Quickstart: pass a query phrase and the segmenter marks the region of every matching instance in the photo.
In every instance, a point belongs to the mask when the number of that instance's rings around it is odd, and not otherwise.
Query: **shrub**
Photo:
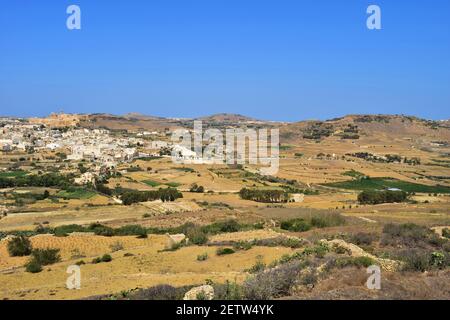
[[[283,247],[298,248],[302,247],[304,243],[305,242],[300,239],[298,239],[289,237],[279,236],[280,237],[266,239],[256,240],[254,244],[258,246],[263,246],[274,247],[281,246]]]
[[[442,231],[442,236],[446,238],[450,239],[450,229],[446,228],[445,227]]]
[[[38,273],[42,271],[42,266],[40,263],[33,259],[32,259],[25,265],[26,269],[26,272],[33,273]]]
[[[194,244],[199,245],[205,244],[208,240],[207,236],[200,228],[196,227],[195,227],[187,230],[186,235],[190,242]]]
[[[441,246],[445,240],[440,238],[435,232],[425,227],[410,223],[405,224],[386,224],[383,229],[383,235],[381,240],[381,244],[386,245],[404,245],[411,246],[422,247],[428,244],[434,246]]]
[[[402,250],[398,255],[398,258],[404,262],[405,262],[403,269],[406,271],[415,271],[424,272],[430,268],[430,256],[425,250],[413,249]]]
[[[372,233],[368,233],[360,232],[359,233],[352,235],[350,239],[351,242],[357,245],[369,245],[374,241],[377,239],[377,235]]]
[[[89,226],[89,230],[95,233],[96,235],[110,237],[114,235],[114,229],[110,228],[111,227],[104,226],[100,224],[94,223]]]
[[[8,252],[11,257],[23,256],[27,256],[31,254],[32,250],[32,245],[30,240],[26,237],[22,235],[13,238],[8,242],[7,247]]]
[[[215,295],[215,299],[220,300],[241,300],[243,297],[242,291],[242,287],[237,284],[236,282],[232,283],[231,282],[227,280],[224,284],[212,284],[214,288]]]
[[[124,249],[123,243],[119,241],[116,242],[110,245],[111,251],[113,252],[120,251]]]
[[[164,284],[165,285],[159,285],[149,288],[145,289],[141,289],[129,297],[132,300],[160,300],[164,301],[171,300],[181,300],[186,292],[191,288],[187,287],[176,288],[172,286]]]
[[[281,224],[281,229],[290,231],[295,232],[302,232],[307,231],[311,229],[311,225],[303,219],[290,219],[292,220],[283,221]]]
[[[108,262],[112,261],[112,259],[111,255],[107,254],[104,254],[101,258],[101,262]]]
[[[445,254],[441,252],[432,252],[431,255],[430,259],[430,263],[433,267],[442,268],[447,266],[449,261]]]
[[[233,248],[236,250],[249,250],[253,247],[253,243],[249,241],[239,241],[233,244]]]
[[[147,238],[147,230],[143,227],[139,225],[127,225],[114,230],[114,235],[120,236],[124,236],[135,235],[139,237],[137,238]]]
[[[235,252],[236,251],[231,248],[218,248],[216,252],[217,255],[219,256],[223,255],[234,254]]]
[[[208,259],[208,255],[207,253],[203,253],[203,254],[197,256],[197,261],[206,261]]]
[[[333,214],[325,214],[317,216],[312,217],[311,220],[311,225],[315,227],[320,228],[330,227],[344,225],[345,223],[345,219],[342,215],[335,213],[331,213]]]
[[[264,271],[266,267],[266,265],[263,261],[263,260],[262,256],[258,256],[255,263],[248,271],[248,272],[253,273],[258,273]]]
[[[337,267],[342,268],[350,266],[363,267],[367,268],[368,267],[375,264],[375,262],[372,258],[363,256],[359,257],[345,257],[337,259],[335,263]]]
[[[92,262],[93,264],[97,264],[102,262],[101,258],[99,257],[95,258],[92,260]]]
[[[61,259],[60,254],[59,256],[60,249],[34,249],[31,254],[32,254],[33,260],[34,260],[38,263],[44,266],[56,263],[60,261]]]
[[[280,297],[286,295],[288,295],[290,290],[295,283],[298,277],[301,268],[298,262],[293,262],[284,264],[274,269],[267,271],[261,272],[246,280],[243,285],[244,297],[249,300],[268,300]]]

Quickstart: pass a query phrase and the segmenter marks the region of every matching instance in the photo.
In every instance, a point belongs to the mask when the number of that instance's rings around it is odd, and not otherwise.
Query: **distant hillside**
[[[249,122],[265,122],[253,118],[238,114],[219,113],[221,114],[214,114],[214,115],[197,118],[196,119],[196,120],[200,120],[208,122],[219,122],[228,123]]]
[[[304,141],[318,142],[332,140],[344,142],[353,142],[359,145],[372,144],[389,144],[395,141],[414,143],[418,148],[433,145],[448,145],[450,141],[450,129],[448,121],[431,121],[409,116],[395,115],[350,115],[344,117],[323,121],[304,121],[283,125],[280,129],[280,140],[284,143],[298,143]]]

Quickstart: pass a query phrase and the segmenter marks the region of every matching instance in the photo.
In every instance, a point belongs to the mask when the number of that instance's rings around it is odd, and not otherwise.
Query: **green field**
[[[164,184],[170,187],[175,188],[176,188],[180,186],[182,184],[175,182],[168,182],[170,183],[166,183]]]
[[[95,196],[97,194],[93,191],[88,190],[81,188],[72,188],[68,190],[62,190],[57,193],[56,196],[60,198],[69,199],[89,199]]]
[[[18,171],[0,172],[0,178],[11,178],[22,177],[28,174],[28,173],[29,172],[20,170]]]
[[[450,193],[450,187],[442,186],[431,186],[414,183],[407,182],[395,179],[389,178],[368,178],[366,179],[361,179],[349,181],[338,182],[334,183],[324,184],[324,186],[346,189],[353,190],[371,191],[376,190],[384,190],[388,188],[397,188],[401,190],[406,192],[427,193]]]
[[[147,185],[152,187],[156,187],[161,185],[162,184],[158,182],[153,180],[143,180],[145,181],[141,181],[146,184],[147,184]]]

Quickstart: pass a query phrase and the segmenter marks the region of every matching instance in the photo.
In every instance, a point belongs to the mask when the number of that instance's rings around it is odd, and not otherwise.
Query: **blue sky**
[[[77,113],[105,112],[119,114],[138,112],[151,115],[175,117],[191,117],[222,112],[238,113],[269,120],[325,119],[352,113],[382,113],[415,115],[431,119],[450,118],[450,0],[371,0],[131,0],[127,1],[85,0],[74,1],[58,0],[0,0],[0,115],[41,116],[54,111]],[[70,31],[66,28],[66,8],[73,3],[79,5],[82,12],[82,30]],[[366,28],[366,10],[369,4],[378,4],[382,11],[382,30],[372,31]]]

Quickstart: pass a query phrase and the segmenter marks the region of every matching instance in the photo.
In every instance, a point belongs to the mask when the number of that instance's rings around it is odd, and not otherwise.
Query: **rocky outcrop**
[[[212,286],[208,285],[205,285],[193,288],[186,293],[183,299],[184,300],[213,300],[214,298],[214,289]]]

